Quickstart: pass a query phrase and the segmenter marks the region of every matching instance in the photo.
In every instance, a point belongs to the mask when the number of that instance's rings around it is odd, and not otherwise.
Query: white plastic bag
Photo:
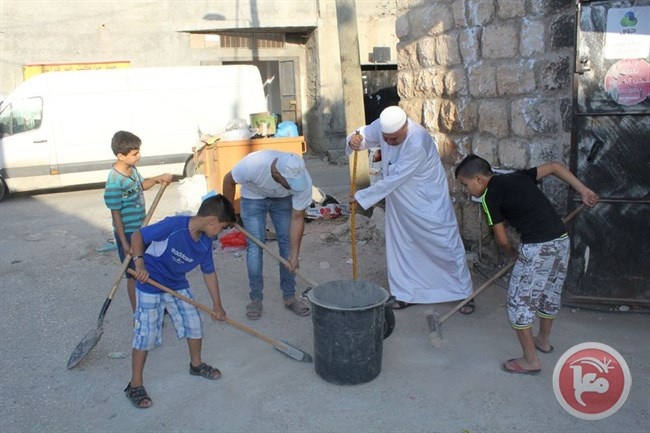
[[[207,188],[206,177],[201,174],[197,174],[191,177],[187,177],[179,181],[178,194],[179,192],[179,207],[176,214],[181,215],[195,215],[197,212],[202,202],[203,198],[207,193]]]

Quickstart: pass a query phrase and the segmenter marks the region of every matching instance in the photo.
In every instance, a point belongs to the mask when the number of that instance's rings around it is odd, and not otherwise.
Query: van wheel
[[[185,165],[184,170],[184,176],[187,177],[191,177],[195,175],[197,167],[195,162],[193,157],[189,158]]]
[[[4,179],[0,178],[0,201],[2,201],[8,193],[8,190],[6,185],[4,181]]]

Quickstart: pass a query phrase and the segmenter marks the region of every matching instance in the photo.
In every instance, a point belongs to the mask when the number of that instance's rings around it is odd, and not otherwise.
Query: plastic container
[[[312,316],[314,339],[314,360],[316,373],[327,382],[342,385],[352,385],[368,382],[378,376],[381,370],[385,320],[385,309],[390,297],[387,291],[381,287],[369,282],[363,281],[340,280],[329,282],[316,286],[306,294],[312,305]]]
[[[258,113],[254,113],[250,114],[250,124],[252,129],[257,131],[257,134],[267,137],[275,134],[279,116],[278,114],[267,112],[262,112]]]

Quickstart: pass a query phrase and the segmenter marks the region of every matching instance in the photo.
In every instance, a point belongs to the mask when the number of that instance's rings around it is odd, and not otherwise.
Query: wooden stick
[[[354,201],[351,206],[350,210],[351,212],[350,216],[351,232],[351,251],[353,280],[355,281],[358,279],[357,262],[356,227],[356,201]],[[358,151],[355,149],[353,160],[353,169],[352,174],[351,189],[350,193],[351,197],[354,197],[356,190],[357,166],[358,155]],[[358,130],[356,134],[359,134]]]

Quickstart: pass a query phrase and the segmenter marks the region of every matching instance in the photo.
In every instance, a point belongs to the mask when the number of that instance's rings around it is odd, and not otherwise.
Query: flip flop
[[[522,368],[516,359],[511,359],[501,364],[501,369],[508,373],[518,374],[533,375],[538,375],[541,371],[541,369],[529,370]]]
[[[394,310],[399,310],[407,308],[416,304],[408,303],[404,301],[395,300],[394,302],[389,305],[390,308]]]
[[[535,344],[535,348],[539,351],[543,353],[549,353],[553,352],[554,348],[552,345],[549,345],[549,349],[547,350],[544,349],[536,343]]]

